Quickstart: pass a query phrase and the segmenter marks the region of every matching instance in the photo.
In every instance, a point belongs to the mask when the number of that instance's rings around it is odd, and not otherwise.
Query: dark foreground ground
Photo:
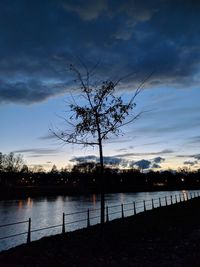
[[[81,231],[45,238],[27,245],[23,245],[5,252],[0,253],[0,266],[44,266],[104,266],[170,266],[182,266],[195,267],[200,265],[200,199],[194,199],[187,202],[181,203],[168,207],[158,208],[151,211],[121,220],[116,220],[105,225],[103,229],[98,226],[93,227]]]

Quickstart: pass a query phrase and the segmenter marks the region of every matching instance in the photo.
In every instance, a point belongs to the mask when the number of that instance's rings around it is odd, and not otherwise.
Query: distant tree
[[[8,153],[10,154],[4,154],[4,156],[1,152],[0,159],[1,163],[1,167],[4,172],[17,172],[21,171],[22,168],[24,164],[24,161],[22,155],[20,154],[15,155],[13,152]]]
[[[45,171],[44,167],[41,165],[36,165],[32,167],[31,170],[33,173],[44,173]]]
[[[4,171],[3,170],[3,160],[4,156],[2,152],[0,152],[0,172]]]
[[[51,173],[57,174],[58,172],[58,170],[55,164],[52,166]]]
[[[27,165],[25,164],[24,164],[21,169],[21,173],[25,173],[25,174],[29,173],[29,169]]]
[[[99,150],[101,177],[101,223],[104,223],[105,211],[104,186],[105,186],[104,177],[103,144],[104,141],[113,135],[118,136],[121,132],[120,130],[122,126],[126,125],[134,121],[139,117],[141,113],[134,114],[133,110],[136,106],[135,99],[140,92],[145,81],[137,88],[128,102],[125,102],[122,97],[115,94],[116,88],[119,84],[122,78],[116,81],[108,80],[98,82],[91,79],[94,73],[94,67],[91,71],[84,64],[85,75],[77,68],[72,65],[69,66],[75,76],[78,83],[78,88],[81,92],[80,96],[75,99],[72,95],[72,102],[69,106],[70,110],[70,114],[69,118],[64,118],[66,125],[66,130],[58,130],[49,129],[57,138],[65,143],[68,143],[87,146],[98,146]]]
[[[97,166],[98,167],[96,163],[92,162],[83,162],[79,163],[73,166],[72,171],[73,172],[88,173],[93,173],[97,170]]]

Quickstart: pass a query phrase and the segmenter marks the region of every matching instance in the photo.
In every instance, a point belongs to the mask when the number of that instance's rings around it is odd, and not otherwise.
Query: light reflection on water
[[[62,224],[62,214],[63,212],[67,214],[79,211],[84,211],[84,213],[65,216],[66,224],[66,231],[72,231],[76,229],[86,227],[87,225],[87,209],[90,209],[90,214],[92,218],[100,215],[100,195],[96,194],[90,194],[92,195],[68,196],[46,197],[39,197],[16,200],[8,200],[0,201],[0,225],[16,222],[27,220],[31,217],[32,223],[31,228],[32,230],[49,226]],[[185,198],[187,197],[187,191],[160,191],[158,192],[121,193],[106,194],[106,204],[109,208],[109,212],[119,212],[109,216],[110,220],[121,216],[121,203],[131,203],[128,205],[124,205],[124,210],[125,216],[132,215],[133,213],[133,201],[137,201],[137,206],[138,212],[143,210],[143,202],[139,202],[145,200],[146,201],[157,198],[155,202],[155,207],[159,206],[158,198],[163,197],[160,204],[165,205],[165,201],[164,196],[168,196],[170,202],[170,195],[175,199],[174,196],[182,193]],[[28,228],[28,224],[26,223],[2,228],[0,228],[0,237],[22,232],[26,232]],[[8,249],[10,247],[26,242],[27,235],[23,235],[18,237],[6,239],[0,241],[0,250]],[[61,233],[62,227],[55,228],[32,233],[31,238],[33,240],[38,239],[46,235],[50,235],[58,233]],[[76,221],[82,219],[86,220],[84,222],[72,224],[67,224],[67,222]],[[91,224],[99,223],[100,218],[95,218],[90,221]],[[151,201],[149,201],[146,208],[151,209]],[[110,208],[111,206],[115,206],[119,205],[118,207]]]

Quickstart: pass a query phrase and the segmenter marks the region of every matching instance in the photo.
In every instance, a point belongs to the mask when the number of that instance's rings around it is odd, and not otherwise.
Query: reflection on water
[[[96,194],[93,194],[92,197],[93,206],[96,207]]]
[[[19,200],[18,203],[18,209],[23,209],[25,205],[26,206],[29,208],[32,208],[33,204],[33,199],[29,197],[25,200]]]
[[[27,206],[30,208],[32,208],[33,202],[33,200],[29,197],[28,196],[27,202]]]
[[[122,203],[126,202],[124,200],[124,193],[120,193],[120,202]]]
[[[31,236],[32,240],[38,239],[46,235],[50,235],[58,233],[61,233],[62,213],[69,214],[79,211],[84,211],[80,214],[70,215],[65,216],[66,226],[66,231],[71,231],[82,227],[86,227],[87,223],[87,209],[90,209],[91,213],[91,224],[99,223],[100,219],[98,216],[100,215],[100,195],[96,194],[90,194],[92,195],[69,196],[46,197],[28,198],[24,200],[14,200],[0,201],[0,225],[8,224],[14,222],[25,221],[31,218],[32,222],[31,226],[33,230],[55,225],[59,225],[59,227],[38,232],[33,232]],[[124,193],[106,194],[105,199],[105,205],[109,207],[110,213],[112,210],[111,206],[119,205],[113,209],[113,215],[109,213],[109,218],[113,219],[121,216],[120,209],[120,204],[123,203],[130,203],[130,207],[128,206],[124,207],[125,216],[132,215],[133,213],[133,202],[135,201],[137,204],[138,211],[142,211],[144,203],[139,201],[157,199],[157,202],[154,203],[155,207],[159,207],[159,197],[161,197],[161,204],[165,206],[165,200],[164,196],[168,195],[170,200],[171,195],[174,200],[176,195],[179,197],[181,192],[186,200],[187,196],[187,191],[169,191],[167,192],[151,192],[129,193]],[[2,237],[21,232],[26,232],[28,228],[28,224],[26,223],[21,224],[8,227],[0,228],[0,237]],[[19,237],[1,240],[0,245],[0,251],[16,245],[26,242],[27,235],[23,235]],[[80,220],[80,219],[85,220],[80,223],[69,224],[69,222]],[[151,202],[149,202],[149,207],[147,203],[147,209],[151,207]]]
[[[188,191],[184,190],[182,190],[183,198],[183,200],[187,200],[187,195]]]
[[[18,207],[20,210],[23,206],[23,201],[21,200],[20,199],[18,203]]]

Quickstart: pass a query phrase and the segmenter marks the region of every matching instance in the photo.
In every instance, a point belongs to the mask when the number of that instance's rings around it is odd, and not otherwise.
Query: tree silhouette
[[[0,171],[9,172],[17,172],[21,171],[22,168],[24,164],[24,161],[22,155],[20,154],[15,155],[13,152],[11,152],[8,154],[2,154],[0,151]]]
[[[81,92],[78,98],[75,99],[72,94],[72,101],[69,105],[70,110],[69,114],[72,114],[67,118],[63,118],[66,124],[66,130],[56,130],[50,129],[51,132],[59,139],[66,143],[88,146],[98,146],[99,150],[101,181],[101,223],[104,223],[105,213],[105,199],[104,195],[105,191],[105,185],[103,151],[102,143],[113,135],[118,136],[121,132],[120,130],[122,126],[126,125],[136,120],[142,112],[135,114],[134,109],[136,107],[135,98],[139,94],[146,79],[145,79],[135,91],[130,99],[126,104],[122,97],[115,94],[116,88],[124,77],[121,78],[116,81],[109,80],[92,82],[92,78],[95,69],[89,70],[84,64],[85,76],[79,69],[72,65],[70,65],[70,69],[76,77],[76,82],[78,82],[78,88]]]

